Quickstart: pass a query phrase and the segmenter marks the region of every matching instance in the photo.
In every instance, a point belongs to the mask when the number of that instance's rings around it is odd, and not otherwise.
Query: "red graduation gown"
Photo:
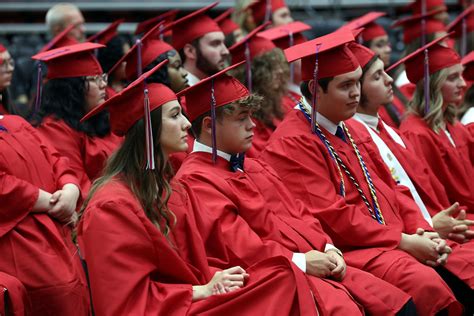
[[[404,290],[412,296],[420,314],[431,315],[446,307],[458,308],[458,304],[449,288],[433,269],[418,263],[415,259],[404,252],[396,249],[400,241],[402,232],[414,233],[417,227],[431,228],[415,208],[400,208],[398,203],[402,194],[398,194],[381,180],[371,168],[372,164],[367,165],[377,192],[378,201],[387,225],[381,225],[370,216],[366,206],[349,178],[343,174],[346,192],[345,198],[340,195],[340,177],[335,165],[326,148],[317,136],[312,133],[308,122],[301,111],[295,110],[288,114],[272,136],[260,158],[272,166],[295,197],[305,202],[320,221],[325,231],[330,235],[336,246],[345,251],[346,263],[372,273]],[[323,129],[326,135],[360,185],[366,196],[370,199],[369,189],[355,154],[351,146]],[[406,277],[412,266],[418,272]],[[361,150],[364,160],[371,159]]]
[[[254,129],[254,134],[252,142],[252,147],[246,152],[246,156],[251,158],[255,158],[259,156],[260,152],[264,149],[267,142],[274,130],[274,129],[265,125],[264,123],[257,119],[253,118],[253,122],[254,122],[256,126]]]
[[[26,311],[25,309],[28,305],[27,292],[24,286],[19,280],[12,276],[2,272],[0,272],[0,292],[2,292],[0,295],[0,314],[3,315],[21,316],[25,315]]]
[[[82,270],[71,237],[71,229],[54,220],[45,213],[32,213],[31,211],[38,197],[38,189],[53,193],[67,183],[77,184],[77,180],[68,167],[68,161],[57,153],[28,122],[17,116],[8,115],[0,119],[0,123],[7,131],[0,131],[0,251],[2,258],[0,262],[0,271],[10,274],[22,282],[28,293],[29,304],[33,315],[88,315],[87,293],[83,281]]]
[[[211,273],[207,265],[199,236],[195,235],[197,228],[186,216],[188,212],[188,199],[184,193],[173,192],[168,205],[177,217],[177,225],[167,239],[146,216],[139,203],[126,185],[119,180],[113,180],[102,187],[95,193],[86,209],[78,228],[79,242],[88,266],[95,311],[97,315],[196,315],[200,314],[213,315],[275,315],[316,315],[316,310],[309,289],[305,281],[284,257],[276,257],[259,263],[247,269],[250,277],[245,287],[234,292],[210,297],[204,300],[192,302],[192,285],[206,284],[210,279]],[[185,248],[174,246],[179,239],[189,241]],[[179,253],[186,248],[184,257]]]
[[[297,93],[290,90],[282,98],[282,104],[281,102],[282,109],[285,114],[289,112],[294,109],[295,106],[299,101],[301,97],[301,95]]]
[[[230,222],[225,218],[235,218],[233,227],[229,225],[222,225],[221,234],[227,245],[218,245],[214,242],[208,246],[208,252],[216,256],[212,249],[229,248],[232,253],[244,254],[246,247],[257,246],[264,242],[275,241],[293,252],[305,252],[315,249],[323,252],[326,244],[331,242],[330,238],[322,231],[319,221],[314,218],[300,201],[294,201],[287,189],[269,166],[257,160],[246,158],[245,163],[245,172],[230,172],[229,163],[220,157],[216,165],[211,162],[211,155],[207,153],[191,153],[185,161],[175,179],[190,188],[203,202],[207,210],[213,210],[214,219],[209,226],[216,225],[220,222]],[[342,283],[356,299],[360,303],[365,307],[370,314],[382,314],[386,315],[395,314],[407,301],[409,296],[387,283],[357,269],[349,267],[346,277]],[[235,225],[239,216],[255,232],[262,241],[257,238],[249,238],[236,241],[234,236],[243,234],[243,228],[247,228],[245,224]],[[321,297],[328,311],[333,312],[336,305],[333,300],[338,297]],[[341,288],[338,283],[327,279],[323,280],[319,279],[316,287],[320,293],[324,281],[331,284],[337,288]],[[216,237],[216,232],[205,235]],[[219,201],[220,207],[213,201]],[[206,226],[200,224],[201,229]],[[250,232],[244,235],[251,236]],[[260,256],[265,252],[261,250]]]
[[[0,103],[0,115],[8,114],[7,110],[6,109],[3,105],[3,104]]]
[[[51,142],[62,156],[69,158],[69,166],[76,174],[79,180],[82,198],[86,197],[93,181],[100,176],[107,159],[122,141],[122,138],[111,133],[104,137],[91,137],[84,133],[74,129],[61,120],[57,120],[52,117],[45,117],[42,123],[38,128],[41,134]]]
[[[444,189],[425,162],[423,156],[416,156],[413,150],[413,146],[408,139],[403,139],[406,148],[395,142],[384,128],[378,134],[396,157],[410,178],[425,205],[432,216],[436,215],[440,211],[450,206],[447,195]],[[454,251],[450,254],[448,262],[445,267],[472,288],[474,287],[474,240],[471,240],[466,243],[460,244],[451,241],[447,241]],[[371,137],[365,126],[356,120],[351,119],[347,123],[350,128],[356,132],[356,137],[361,138]],[[377,156],[382,162],[382,159],[375,143],[370,141],[359,144],[372,156]],[[393,183],[393,178],[388,180]]]
[[[444,186],[451,204],[457,202],[467,207],[467,212],[474,214],[474,187],[471,180],[474,179],[474,169],[473,165],[474,157],[474,142],[465,127],[459,123],[452,125],[447,123],[447,128],[453,139],[456,147],[452,145],[444,131],[436,133],[420,118],[414,115],[410,115],[402,124],[400,130],[411,142],[415,151],[418,155],[423,157],[437,178]]]

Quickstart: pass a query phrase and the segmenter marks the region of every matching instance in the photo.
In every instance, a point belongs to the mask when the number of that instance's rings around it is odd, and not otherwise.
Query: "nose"
[[[224,56],[226,56],[230,54],[228,49],[224,43],[222,43],[221,55]]]
[[[466,82],[462,76],[460,78],[460,87],[464,89],[464,88],[468,87],[467,86]]]
[[[384,73],[386,85],[389,86],[387,85],[392,85],[393,83],[393,78],[390,76],[384,71],[383,73]]]
[[[180,72],[182,77],[185,78],[187,77],[188,73],[184,68],[185,67],[180,67]]]
[[[189,130],[191,126],[191,124],[187,118],[183,115],[184,120],[183,125],[183,130]]]
[[[253,130],[256,126],[256,125],[251,117],[249,115],[249,124],[247,126],[247,130]]]

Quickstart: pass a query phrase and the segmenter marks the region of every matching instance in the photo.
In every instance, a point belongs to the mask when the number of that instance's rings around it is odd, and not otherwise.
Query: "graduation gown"
[[[411,142],[414,150],[416,154],[423,157],[441,184],[443,184],[448,196],[450,204],[457,202],[466,207],[468,213],[474,214],[474,187],[471,180],[474,179],[474,169],[473,165],[474,157],[474,143],[466,128],[459,123],[452,124],[447,124],[447,128],[457,147],[453,146],[445,132],[443,130],[436,134],[420,117],[411,114],[402,124],[400,130]]]
[[[219,156],[216,166],[212,163],[210,153],[193,152],[187,158],[176,176],[175,180],[186,186],[200,198],[206,210],[212,210],[212,214],[199,214],[200,219],[213,217],[207,225],[199,224],[202,233],[210,238],[206,248],[212,261],[217,255],[214,249],[223,249],[222,253],[244,256],[245,261],[251,255],[257,260],[265,255],[265,249],[258,251],[258,246],[263,244],[270,245],[274,241],[285,247],[282,251],[307,252],[313,249],[324,252],[326,244],[333,241],[324,233],[318,220],[314,218],[300,201],[295,201],[273,170],[266,164],[254,159],[245,158],[245,172],[232,172],[227,161]],[[409,296],[385,282],[355,268],[348,267],[346,276],[341,283],[327,279],[311,278],[320,294],[328,284],[340,289],[342,284],[359,303],[371,314],[393,315],[408,301]],[[332,296],[330,292],[322,294],[321,298],[328,313],[335,312],[337,304],[333,301],[339,296]],[[207,233],[203,227],[214,227],[221,224],[220,232]],[[247,236],[241,240],[234,239],[237,234]],[[221,242],[215,242],[217,234],[220,234]],[[254,254],[249,250],[256,249]],[[329,287],[326,291],[332,291]],[[254,237],[253,233],[259,235]]]
[[[24,286],[19,280],[12,276],[2,272],[0,272],[0,291],[2,292],[0,296],[0,314],[2,315],[23,316],[29,310],[25,310],[28,306],[27,292]]]
[[[375,131],[390,149],[402,166],[410,178],[431,216],[435,215],[440,211],[450,206],[447,195],[442,186],[427,165],[422,156],[417,156],[413,151],[413,146],[407,139],[403,139],[403,143],[408,147],[405,148],[394,140],[384,127],[378,132]],[[474,239],[462,244],[447,240],[447,242],[453,250],[445,267],[455,275],[466,283],[469,287],[474,288]],[[356,131],[356,137],[360,138],[371,137],[366,127],[361,123],[353,119],[346,123],[352,130]],[[360,145],[372,156],[380,156],[377,146],[374,142],[364,142]]]
[[[300,101],[301,95],[293,91],[289,90],[282,98],[282,102],[281,103],[282,109],[285,114],[289,112],[294,109],[295,105]]]
[[[169,208],[175,213],[177,225],[166,238],[146,216],[140,204],[126,185],[117,178],[104,185],[95,193],[87,207],[78,228],[79,243],[87,262],[95,311],[97,315],[217,315],[260,315],[316,315],[316,310],[306,281],[284,257],[277,257],[261,262],[247,270],[250,275],[249,280],[243,288],[234,292],[210,297],[200,301],[192,302],[192,285],[206,284],[212,276],[203,252],[202,243],[199,236],[195,235],[197,228],[188,217],[188,199],[184,193],[174,191],[168,203]],[[182,239],[189,242],[183,249],[175,244]]]
[[[337,247],[344,250],[346,262],[351,265],[370,272],[402,289],[413,297],[418,312],[423,315],[431,315],[444,308],[450,308],[454,311],[459,310],[459,305],[448,287],[433,269],[418,263],[415,258],[397,248],[400,242],[402,232],[413,234],[418,227],[430,230],[430,226],[421,216],[417,208],[399,207],[399,202],[404,202],[403,195],[397,192],[382,181],[371,168],[374,164],[367,163],[377,194],[378,200],[386,225],[382,225],[372,218],[365,204],[349,178],[344,173],[345,197],[340,194],[341,180],[335,165],[325,146],[318,137],[312,133],[309,123],[301,111],[295,110],[288,114],[272,136],[265,150],[260,157],[274,168],[294,197],[303,201],[320,221],[324,230],[332,239]],[[367,183],[352,146],[321,128],[348,168],[358,181],[366,197],[371,197]],[[365,160],[371,159],[360,149]]]
[[[259,157],[260,152],[264,149],[267,142],[274,130],[274,129],[270,127],[265,125],[264,123],[257,119],[253,118],[253,122],[255,123],[254,134],[252,142],[252,147],[247,151],[246,156],[253,158]]]
[[[62,120],[55,119],[50,116],[45,118],[38,128],[40,133],[52,143],[62,156],[69,158],[69,166],[76,174],[79,180],[82,198],[85,199],[94,180],[100,176],[107,159],[118,146],[123,139],[111,133],[104,137],[90,137],[85,133],[74,129]]]
[[[4,104],[0,103],[0,115],[8,114],[8,113],[6,109],[3,105]]]
[[[77,179],[68,167],[68,160],[61,157],[55,149],[50,146],[32,126],[22,118],[17,116],[7,115],[0,119],[1,130],[0,135],[0,250],[2,258],[0,262],[0,271],[15,277],[23,284],[27,291],[28,301],[32,315],[88,315],[87,289],[83,282],[83,276],[76,250],[71,239],[71,229],[51,218],[45,213],[33,213],[32,209],[38,197],[39,189],[52,193],[60,189],[67,183],[78,184]]]

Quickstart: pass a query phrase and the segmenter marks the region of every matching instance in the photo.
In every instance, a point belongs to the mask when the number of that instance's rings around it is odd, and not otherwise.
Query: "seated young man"
[[[250,115],[260,101],[258,97],[250,94],[239,81],[221,72],[182,92],[188,106],[188,115],[197,138],[192,153],[186,158],[174,179],[181,185],[191,190],[200,200],[202,213],[196,215],[201,234],[205,243],[210,265],[219,267],[224,264],[238,264],[244,267],[269,256],[282,254],[293,260],[308,276],[313,287],[319,309],[331,314],[344,311],[360,314],[359,308],[350,296],[354,297],[368,313],[381,315],[410,314],[413,310],[407,294],[368,273],[346,266],[341,252],[332,245],[331,239],[323,232],[319,222],[302,203],[293,200],[283,184],[269,166],[254,159],[243,160],[243,153],[251,147],[254,125]],[[211,102],[215,102],[215,120],[210,112]]]
[[[360,99],[360,79],[362,71],[356,58],[345,45],[353,40],[352,34],[337,32],[287,49],[285,53],[289,61],[302,59],[302,89],[303,97],[295,110],[287,115],[270,140],[265,150],[260,157],[274,168],[294,197],[303,201],[321,222],[322,226],[337,246],[343,249],[347,263],[369,272],[397,286],[412,296],[419,314],[431,315],[443,310],[459,312],[460,307],[449,287],[432,268],[423,264],[438,265],[444,263],[450,250],[436,233],[428,232],[432,229],[413,205],[398,203],[403,196],[380,180],[365,161],[371,158],[358,148],[343,122],[354,115]],[[317,105],[315,112],[311,106],[313,95]],[[422,229],[427,231],[421,235],[416,233]],[[316,73],[318,81],[313,80]]]

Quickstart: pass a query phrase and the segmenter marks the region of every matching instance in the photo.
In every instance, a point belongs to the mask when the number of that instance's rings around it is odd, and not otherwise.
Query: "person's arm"
[[[432,217],[433,225],[436,232],[439,233],[440,237],[446,239],[450,239],[460,243],[466,242],[474,237],[474,231],[470,230],[469,227],[474,225],[474,221],[466,219],[466,211],[459,208],[459,203],[455,203],[448,208],[444,210],[442,210]]]

